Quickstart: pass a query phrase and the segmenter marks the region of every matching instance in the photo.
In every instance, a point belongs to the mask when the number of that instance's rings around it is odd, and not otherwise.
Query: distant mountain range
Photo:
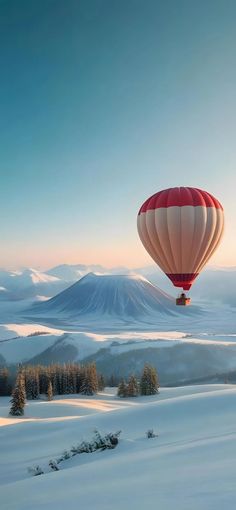
[[[51,275],[31,268],[17,271],[0,271],[0,300],[20,300],[32,298],[40,299],[54,295],[67,286],[68,283],[52,275]]]
[[[32,268],[28,268],[16,271],[10,271],[4,270],[0,271],[0,301],[30,299],[41,300],[52,297],[61,292],[87,274],[91,272],[99,274],[127,275],[136,274],[140,274],[172,296],[176,297],[178,290],[174,288],[166,276],[155,265],[137,268],[133,270],[123,267],[108,268],[100,265],[88,265],[80,264],[74,265],[64,264],[55,267],[43,272]],[[193,302],[199,300],[221,303],[232,306],[236,306],[236,267],[231,268],[209,268],[203,271],[196,281],[190,292]]]
[[[19,313],[15,312],[6,325],[1,324],[0,353],[0,365],[23,362],[42,363],[95,360],[99,369],[107,375],[126,375],[132,372],[139,372],[145,361],[152,363],[158,368],[162,382],[168,384],[205,377],[213,377],[231,370],[236,370],[236,355],[234,311],[228,307],[199,307],[194,304],[189,307],[176,307],[174,298],[139,273],[148,272],[153,281],[164,278],[159,271],[153,272],[153,268],[140,268],[137,276],[127,269],[128,274],[108,274],[107,268],[76,265],[78,266],[60,266],[44,273],[31,269],[15,272],[1,272],[0,283],[6,289],[1,292],[21,301]],[[203,275],[210,285],[205,284],[205,291],[214,293],[217,300],[216,288],[223,296],[225,278],[234,281],[236,271],[207,270]],[[10,308],[17,309],[19,303],[10,302]],[[28,325],[32,327],[33,335],[27,336]],[[224,333],[222,342],[214,333]],[[95,273],[86,273],[91,268],[100,270]],[[170,338],[165,339],[166,332],[170,332]],[[4,307],[3,300],[0,309],[3,313]],[[175,296],[179,289],[172,289]],[[45,331],[45,325],[53,329]]]

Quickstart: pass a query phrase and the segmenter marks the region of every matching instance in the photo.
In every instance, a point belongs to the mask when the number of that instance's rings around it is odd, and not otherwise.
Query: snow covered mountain
[[[50,269],[46,272],[49,276],[53,276],[58,278],[67,282],[75,282],[82,277],[91,272],[95,272],[103,274],[109,272],[106,268],[100,265],[90,265],[90,266],[83,264],[70,265],[68,264],[62,264]]]
[[[50,297],[63,290],[66,286],[65,282],[56,277],[34,269],[32,268],[16,271],[0,271],[0,287],[2,299],[10,299],[8,300],[33,298],[40,296]]]
[[[128,274],[132,271],[127,268],[120,266],[121,267],[108,268],[98,264],[87,265],[83,264],[70,265],[68,264],[63,264],[52,268],[45,272],[49,275],[55,276],[60,279],[67,282],[75,282],[87,274],[92,272],[102,274]]]
[[[160,290],[143,277],[139,275],[101,275],[89,273],[67,289],[51,299],[33,307],[33,313],[41,316],[52,317],[65,316],[83,321],[86,320],[98,321],[111,318],[114,320],[139,322],[147,320],[151,317],[165,316],[174,316],[177,312],[174,299]]]

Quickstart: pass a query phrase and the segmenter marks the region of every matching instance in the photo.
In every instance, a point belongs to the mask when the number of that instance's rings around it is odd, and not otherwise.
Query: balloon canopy
[[[185,290],[189,290],[198,275],[215,251],[221,239],[224,228],[224,217],[223,208],[219,201],[209,193],[198,188],[184,187],[176,187],[160,191],[156,193],[146,200],[139,210],[137,222],[139,236],[148,253],[176,287],[181,287]]]

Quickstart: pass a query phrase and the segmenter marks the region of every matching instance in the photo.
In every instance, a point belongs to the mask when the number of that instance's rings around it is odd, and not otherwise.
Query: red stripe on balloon
[[[209,193],[205,191],[201,190],[197,188],[185,187],[174,187],[176,188],[171,188],[158,192],[147,199],[141,207],[138,214],[140,214],[149,210],[154,210],[159,208],[163,208],[176,206],[180,207],[187,206],[194,206],[213,207],[217,209],[223,209],[223,208],[219,201]]]
[[[198,275],[200,273],[191,273],[175,274],[177,273],[171,274],[167,274],[166,272],[166,274],[173,284],[173,285],[177,287],[181,287],[185,290],[189,290],[191,287],[194,281]]]

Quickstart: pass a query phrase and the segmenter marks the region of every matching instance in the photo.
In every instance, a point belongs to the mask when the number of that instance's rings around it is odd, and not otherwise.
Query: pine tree
[[[83,380],[83,368],[79,365],[77,365],[76,370],[76,393],[80,393],[81,391],[82,384]]]
[[[52,384],[50,380],[49,381],[47,391],[47,397],[48,401],[51,401],[53,398],[53,393]]]
[[[158,375],[156,370],[155,367],[151,366],[150,367],[150,395],[157,394],[159,390],[159,384]]]
[[[158,390],[159,386],[157,373],[155,368],[150,365],[146,364],[144,367],[140,383],[140,394],[143,395],[152,395],[158,393]]]
[[[57,378],[56,373],[57,372],[53,373],[52,383],[53,395],[58,395],[59,391],[58,393]]]
[[[122,398],[127,397],[127,385],[124,379],[122,379],[118,387],[117,396],[118,396]]]
[[[137,397],[139,393],[139,389],[138,382],[135,376],[133,375],[132,374],[129,378],[127,388],[127,396],[130,397]]]
[[[56,365],[56,374],[57,382],[56,387],[57,385],[58,390],[57,394],[59,395],[63,394],[63,389],[64,391],[63,384],[63,370],[61,366],[60,365]]]
[[[39,393],[42,394],[46,394],[47,390],[48,384],[49,379],[52,379],[51,372],[51,367],[38,366],[39,382]]]
[[[9,372],[7,368],[1,368],[0,371],[0,396],[5,396],[9,395],[9,386],[8,382]]]
[[[141,376],[140,385],[140,394],[143,395],[149,395],[149,370],[148,365],[145,365]]]
[[[26,395],[27,399],[34,400],[34,399],[38,399],[40,394],[39,373],[39,367],[29,366],[27,366],[24,371],[25,379],[25,383]]]
[[[14,416],[19,416],[24,415],[25,399],[26,398],[25,391],[25,384],[24,375],[22,370],[19,370],[18,374],[17,375],[15,386],[13,390],[11,402],[12,403],[9,414],[13,415]]]
[[[74,365],[71,363],[66,366],[68,374],[68,393],[72,394],[75,393],[76,393],[76,379],[74,369]]]
[[[68,394],[70,393],[69,389],[68,378],[67,367],[65,363],[62,368],[62,394]]]
[[[95,364],[92,364],[87,366],[83,369],[85,370],[84,374],[84,378],[81,387],[81,393],[87,395],[92,395],[98,391],[98,382]]]
[[[109,379],[108,384],[109,387],[116,387],[118,383],[118,381],[116,377],[115,378],[114,374],[112,374]]]
[[[98,377],[98,390],[100,391],[104,391],[105,387],[105,380],[103,375],[101,374],[99,374]]]

